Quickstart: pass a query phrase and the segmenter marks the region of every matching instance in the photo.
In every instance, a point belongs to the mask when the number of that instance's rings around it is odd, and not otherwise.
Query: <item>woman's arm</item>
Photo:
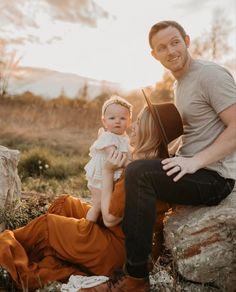
[[[181,142],[181,137],[178,137],[178,138],[174,140],[174,141],[169,144],[171,145],[168,145],[168,150],[170,155],[173,156],[174,156],[177,150],[178,149]]]
[[[101,193],[101,208],[103,220],[105,226],[110,227],[114,226],[121,222],[122,218],[121,217],[117,217],[109,213],[109,208],[112,194],[113,190],[113,175],[115,170],[124,166],[126,159],[126,155],[116,150],[115,150],[109,154],[106,163],[104,164],[103,173],[102,183],[103,185]]]

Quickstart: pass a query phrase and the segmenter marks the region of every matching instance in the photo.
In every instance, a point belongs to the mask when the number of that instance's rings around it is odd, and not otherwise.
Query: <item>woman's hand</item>
[[[117,150],[114,150],[110,152],[104,165],[104,171],[109,172],[113,172],[116,170],[125,166],[127,158],[127,154],[121,152]]]
[[[192,158],[180,157],[172,157],[174,158],[169,158],[162,160],[163,167],[163,170],[165,170],[167,175],[170,176],[176,174],[178,174],[172,179],[176,182],[177,181],[186,174],[188,173],[191,174],[195,173],[197,170],[201,168],[201,167],[200,163],[197,158],[191,157]]]

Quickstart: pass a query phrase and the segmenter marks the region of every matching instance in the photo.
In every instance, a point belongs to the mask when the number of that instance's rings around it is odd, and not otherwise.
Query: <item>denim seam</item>
[[[137,178],[138,186],[138,192],[137,201],[138,199],[137,206],[137,214],[136,223],[134,229],[135,234],[137,234],[137,232],[139,229],[137,225],[138,219],[141,213],[140,212],[140,206],[141,200],[139,199],[143,196],[139,195],[141,194],[140,182],[139,184],[140,179],[143,179],[145,175],[145,173],[143,174]],[[142,262],[137,263],[129,262],[129,263],[134,266],[135,266],[138,265],[136,266],[144,265],[146,264],[146,260],[145,260]],[[137,244],[139,244],[138,241]]]

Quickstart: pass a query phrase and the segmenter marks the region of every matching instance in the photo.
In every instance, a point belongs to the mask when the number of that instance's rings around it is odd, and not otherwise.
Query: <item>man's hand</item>
[[[172,179],[176,182],[186,174],[188,173],[191,174],[195,173],[197,170],[201,168],[200,164],[197,158],[191,157],[192,158],[178,157],[172,157],[174,158],[169,158],[162,160],[163,168],[163,170],[165,170],[167,175],[170,176],[174,174],[178,174]]]

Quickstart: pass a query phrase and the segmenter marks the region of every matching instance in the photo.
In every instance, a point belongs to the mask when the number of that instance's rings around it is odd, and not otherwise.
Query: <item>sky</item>
[[[163,1],[153,0],[18,0],[0,0],[0,40],[4,40],[9,50],[15,50],[20,59],[20,65],[52,69],[62,72],[74,73],[83,76],[100,80],[105,80],[123,84],[127,88],[137,88],[153,84],[162,78],[164,68],[151,56],[148,41],[148,33],[151,26],[158,21],[167,19],[178,21],[185,29],[192,39],[201,36],[210,29],[215,9],[220,9],[227,20],[231,21],[233,29],[230,35],[229,42],[236,53],[236,0],[167,0]]]

